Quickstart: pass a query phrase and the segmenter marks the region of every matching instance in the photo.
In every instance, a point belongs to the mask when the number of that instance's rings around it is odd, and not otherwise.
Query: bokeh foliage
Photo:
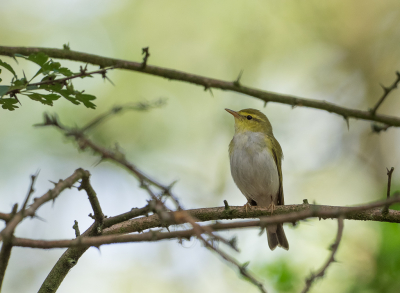
[[[399,67],[400,35],[400,9],[397,0],[381,1],[234,1],[230,3],[206,0],[201,2],[163,1],[116,1],[92,5],[90,1],[68,2],[61,10],[58,2],[44,1],[4,1],[0,31],[2,45],[58,47],[69,41],[73,50],[135,61],[141,61],[141,47],[150,46],[150,64],[232,81],[243,68],[242,83],[253,87],[333,102],[348,107],[367,109],[373,106],[383,91],[378,84],[390,85]],[[233,132],[233,122],[222,110],[226,107],[236,110],[251,107],[261,109],[270,119],[285,154],[283,165],[285,203],[301,203],[304,198],[321,204],[348,205],[384,198],[386,185],[386,167],[395,166],[393,182],[398,182],[400,166],[399,135],[397,128],[377,135],[372,134],[369,123],[351,120],[349,130],[341,117],[313,110],[270,104],[265,109],[262,102],[238,94],[214,91],[214,97],[199,87],[123,71],[113,71],[111,77],[116,86],[99,83],[99,79],[75,80],[76,87],[97,96],[96,104],[99,111],[105,111],[115,105],[168,96],[166,107],[145,113],[127,114],[109,121],[91,133],[94,140],[108,146],[118,142],[128,157],[148,173],[165,182],[178,179],[177,192],[186,208],[221,205],[224,198],[232,205],[244,205],[244,199],[230,179],[227,146]],[[64,144],[58,132],[32,129],[31,125],[41,121],[42,112],[50,109],[69,125],[83,125],[97,114],[84,107],[77,107],[66,99],[58,99],[50,108],[29,99],[16,112],[1,111],[1,124],[14,126],[0,128],[1,141],[0,150],[5,156],[0,157],[2,194],[1,208],[10,208],[16,195],[26,194],[26,186],[20,180],[41,167],[38,190],[48,190],[47,180],[57,181],[77,167],[90,168],[102,203],[110,215],[123,211],[128,206],[141,206],[146,199],[129,177],[110,165],[92,166],[95,162],[89,155],[76,152],[73,144]],[[176,292],[177,288],[183,292],[258,292],[198,244],[183,249],[174,243],[161,243],[156,245],[118,246],[88,253],[66,279],[59,292],[72,292],[78,287],[90,292],[108,292],[117,289],[121,292]],[[396,292],[397,284],[390,271],[397,272],[397,225],[364,223],[345,223],[344,238],[338,254],[338,263],[333,264],[326,275],[311,292],[383,292],[379,287]],[[287,229],[291,247],[289,252],[268,252],[265,237],[257,237],[257,231],[237,232],[242,253],[237,259],[250,262],[250,269],[260,274],[270,292],[300,292],[305,277],[325,261],[336,227],[328,222],[309,221],[295,230]],[[72,192],[41,215],[47,218],[47,224],[33,222],[20,227],[19,235],[46,238],[71,238],[74,232],[60,227],[71,226],[76,218],[83,227],[87,216],[86,201]],[[12,257],[5,287],[9,291],[29,292],[38,287],[59,256],[60,251],[42,252],[22,250]],[[398,116],[400,107],[399,91],[392,94],[380,109],[380,113]],[[81,64],[63,61],[61,65],[77,73]],[[32,76],[38,71],[36,63],[32,70],[23,70]],[[21,284],[20,275],[30,276]]]

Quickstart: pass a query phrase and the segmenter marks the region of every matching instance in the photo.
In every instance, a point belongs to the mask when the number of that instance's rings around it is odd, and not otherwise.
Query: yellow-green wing
[[[284,197],[282,179],[282,171],[281,164],[283,157],[283,153],[281,147],[279,143],[273,136],[269,136],[271,142],[273,147],[272,146],[272,151],[275,162],[278,170],[279,180],[279,189],[277,201],[277,205],[284,205]]]

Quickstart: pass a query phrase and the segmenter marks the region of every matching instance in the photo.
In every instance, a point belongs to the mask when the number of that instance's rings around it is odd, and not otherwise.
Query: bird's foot
[[[243,207],[245,208],[245,212],[247,215],[248,210],[250,210],[252,208],[250,203],[248,201]]]
[[[271,212],[271,216],[272,215],[276,208],[276,206],[272,201],[271,204],[266,208]]]

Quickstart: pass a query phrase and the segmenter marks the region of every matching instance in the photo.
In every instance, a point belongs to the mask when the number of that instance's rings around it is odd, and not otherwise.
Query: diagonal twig
[[[374,107],[374,108],[370,110],[371,114],[375,115],[377,110],[387,97],[393,90],[397,88],[398,84],[400,81],[400,73],[398,70],[396,73],[397,78],[396,79],[391,86],[387,87],[386,87],[382,85],[381,86],[384,92],[382,96],[378,101]]]
[[[87,172],[82,169],[77,169],[72,175],[63,181],[58,182],[53,189],[49,190],[47,193],[40,197],[35,199],[33,203],[27,209],[26,206],[33,191],[33,185],[37,175],[32,175],[32,181],[30,189],[22,207],[21,210],[14,215],[7,224],[5,228],[0,232],[3,242],[2,247],[0,251],[0,290],[4,279],[4,275],[7,268],[9,259],[11,254],[13,234],[17,225],[27,217],[34,217],[37,209],[42,205],[47,202],[56,198],[64,189],[72,187],[74,183],[80,179]]]
[[[113,151],[97,145],[94,142],[87,138],[81,129],[70,129],[67,127],[62,125],[55,116],[51,117],[47,115],[43,124],[36,126],[47,126],[52,125],[63,131],[66,136],[71,136],[77,141],[79,146],[82,150],[88,147],[101,155],[104,160],[106,158],[115,162],[131,171],[140,182],[140,186],[145,189],[155,203],[156,203],[154,212],[158,214],[164,226],[168,228],[170,223],[187,222],[191,224],[199,240],[203,242],[206,247],[213,246],[212,241],[220,241],[232,248],[236,250],[235,242],[225,239],[219,235],[215,235],[210,228],[202,228],[191,215],[184,211],[177,197],[171,191],[172,185],[168,186],[162,184],[150,178],[141,171],[133,164],[127,160],[123,154],[117,150]],[[157,197],[151,189],[149,185],[152,185],[162,190],[162,196],[168,196],[175,205],[176,209],[182,212],[177,214],[167,213],[169,210],[160,199],[162,197]],[[200,235],[204,233],[210,236],[210,240],[206,239]],[[220,254],[225,260],[226,258],[223,252],[217,249],[217,253],[221,252]],[[94,121],[100,121],[104,115],[100,115],[99,118],[94,119]],[[259,284],[250,278],[254,284],[260,288]],[[89,125],[94,125],[92,121]]]
[[[78,261],[81,256],[87,251],[88,247],[71,247],[65,251],[54,266],[42,284],[38,292],[39,293],[52,293],[56,292],[61,283],[70,270]],[[107,228],[118,223],[140,216],[145,215],[151,211],[152,202],[149,202],[145,207],[139,208],[135,208],[128,212],[112,217],[104,219],[103,228]],[[86,230],[81,236],[81,237],[93,236],[97,235],[97,229],[95,224],[94,224]],[[120,233],[124,233],[124,229],[121,229]]]
[[[94,214],[95,225],[97,226],[96,230],[98,234],[101,234],[102,232],[103,223],[104,219],[104,215],[98,199],[96,193],[90,183],[89,178],[90,174],[88,171],[86,175],[82,177],[81,184],[78,188],[78,190],[85,190],[88,196],[89,201],[92,207]],[[76,224],[77,226],[77,221]]]
[[[337,235],[335,241],[331,247],[331,253],[328,259],[325,264],[321,267],[317,273],[312,273],[310,277],[306,279],[306,284],[303,290],[302,289],[302,293],[304,293],[308,292],[312,285],[315,280],[324,276],[328,267],[334,262],[335,262],[335,255],[337,251],[339,245],[342,238],[344,224],[343,217],[339,217],[338,220],[338,226]]]

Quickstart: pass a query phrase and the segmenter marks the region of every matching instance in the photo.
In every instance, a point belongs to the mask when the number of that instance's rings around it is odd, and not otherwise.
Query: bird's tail
[[[282,224],[278,224],[276,225],[272,225],[267,227],[267,231],[268,243],[270,249],[273,250],[278,246],[281,247],[286,250],[289,250],[289,244],[284,231],[283,229],[283,225]]]

